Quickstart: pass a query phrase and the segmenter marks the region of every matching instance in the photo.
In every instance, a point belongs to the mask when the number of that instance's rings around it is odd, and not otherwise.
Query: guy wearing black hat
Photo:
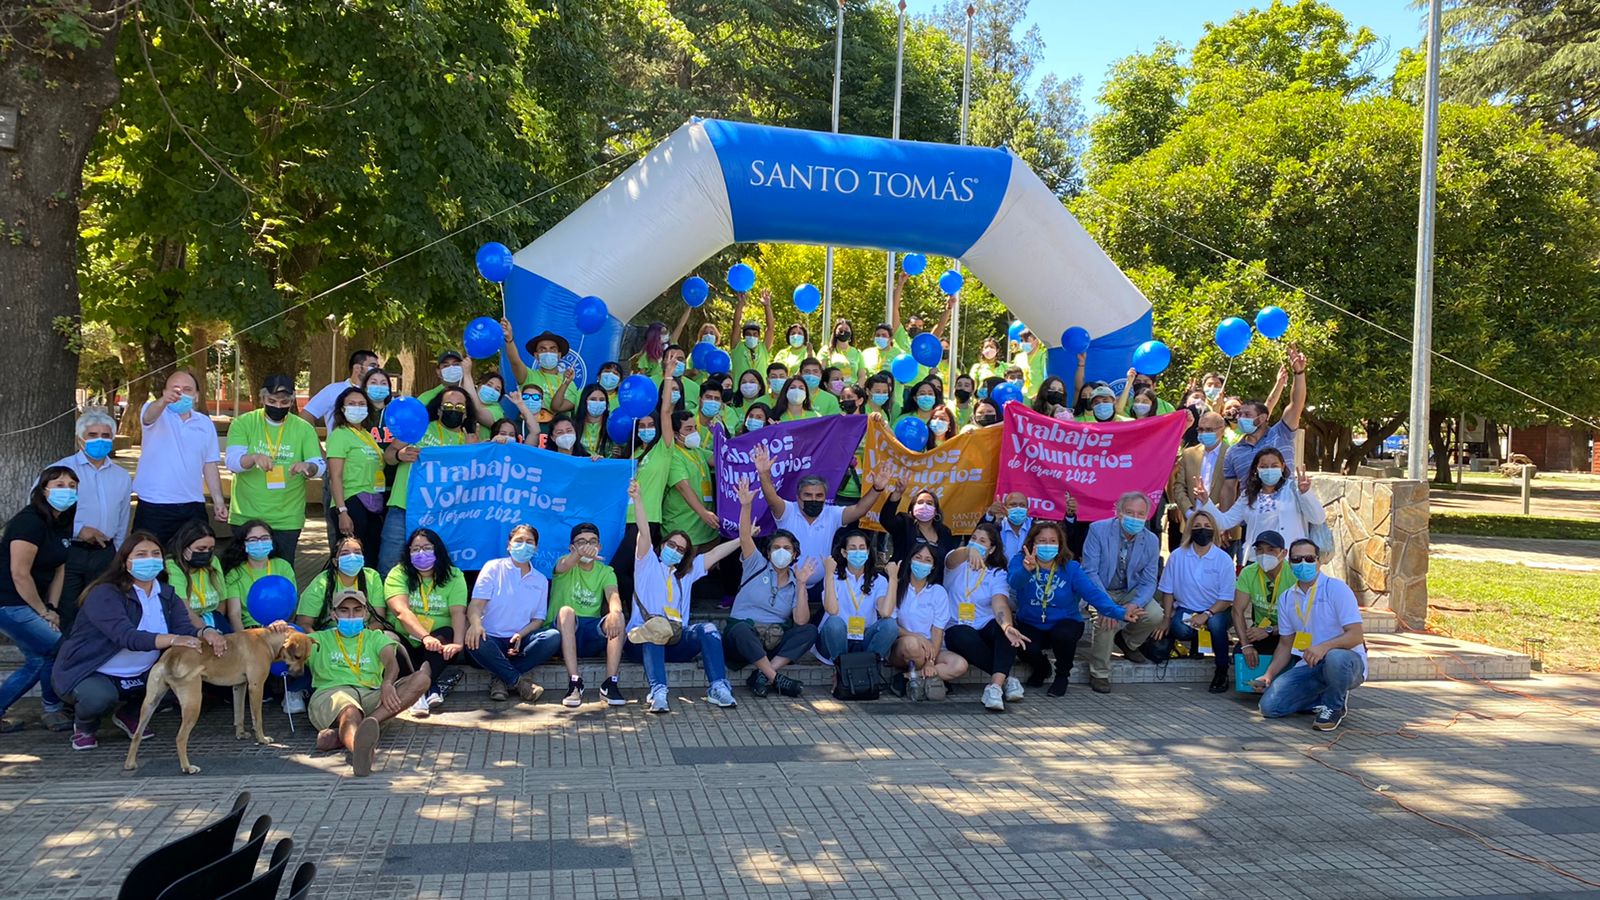
[[[1247,667],[1256,668],[1263,654],[1270,658],[1278,643],[1277,620],[1277,600],[1282,593],[1294,585],[1295,580],[1284,560],[1287,555],[1285,541],[1278,531],[1266,530],[1254,537],[1255,560],[1243,569],[1238,576],[1232,613],[1235,633],[1242,637],[1242,651]]]
[[[256,518],[265,521],[273,533],[273,543],[278,555],[293,563],[299,535],[305,523],[306,479],[320,477],[325,468],[322,449],[313,426],[294,413],[296,403],[294,382],[288,375],[272,374],[264,380],[260,394],[261,407],[234,419],[227,432],[225,462],[233,477],[229,523],[236,526]]]

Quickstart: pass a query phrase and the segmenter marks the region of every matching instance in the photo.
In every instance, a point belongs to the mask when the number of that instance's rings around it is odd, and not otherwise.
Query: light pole
[[[1431,342],[1433,287],[1433,261],[1437,171],[1438,102],[1441,18],[1440,0],[1430,0],[1425,83],[1423,141],[1422,145],[1413,334],[1412,392],[1408,425],[1409,437],[1408,478],[1426,481],[1428,471],[1429,419],[1431,400]]]
[[[337,362],[338,350],[337,346],[338,318],[335,314],[331,313],[324,317],[330,331],[330,363],[329,382],[331,383],[338,380]]]

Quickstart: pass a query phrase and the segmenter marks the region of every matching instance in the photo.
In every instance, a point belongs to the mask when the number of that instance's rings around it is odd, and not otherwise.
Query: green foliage
[[[1114,62],[1097,98],[1105,111],[1089,125],[1090,143],[1088,159],[1091,179],[1097,177],[1095,172],[1128,162],[1156,147],[1188,116],[1184,101],[1187,92],[1188,73],[1178,60],[1183,48],[1169,41],[1160,40],[1149,53],[1129,55]]]
[[[1352,31],[1343,16],[1335,8],[1318,0],[1301,0],[1287,4],[1281,0],[1273,0],[1269,8],[1240,11],[1221,25],[1207,24],[1205,33],[1195,46],[1192,61],[1194,84],[1189,103],[1198,111],[1219,104],[1240,106],[1267,93],[1297,86],[1351,94],[1371,84],[1371,76],[1360,70],[1362,54],[1377,43],[1377,37],[1365,26]]]

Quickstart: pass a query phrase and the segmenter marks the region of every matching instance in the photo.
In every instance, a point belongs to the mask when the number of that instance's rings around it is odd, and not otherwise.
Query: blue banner
[[[529,523],[540,535],[534,566],[549,576],[557,559],[568,552],[571,527],[587,521],[599,527],[602,559],[609,561],[622,536],[628,502],[627,491],[634,464],[624,460],[593,461],[519,444],[480,443],[471,445],[424,449],[410,470],[406,512],[408,533],[422,526],[439,533],[455,564],[465,570],[478,570],[490,560],[503,556],[512,527]]]

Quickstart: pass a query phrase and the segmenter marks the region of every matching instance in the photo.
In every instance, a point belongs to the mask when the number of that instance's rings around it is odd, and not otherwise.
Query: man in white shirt
[[[195,409],[198,398],[196,378],[186,370],[176,370],[168,377],[161,396],[146,403],[140,412],[143,435],[140,460],[131,487],[140,500],[132,522],[132,530],[150,530],[165,546],[186,521],[205,518],[205,488],[210,490],[215,521],[226,522],[230,513],[221,488],[219,436],[209,416]]]
[[[875,473],[859,500],[851,506],[843,507],[827,503],[827,482],[818,476],[806,476],[798,482],[796,501],[787,501],[779,495],[772,477],[772,460],[765,446],[758,446],[750,456],[760,478],[761,490],[777,527],[788,531],[798,539],[801,558],[795,562],[799,570],[810,564],[812,573],[807,586],[813,613],[820,615],[823,561],[832,553],[835,536],[840,529],[854,524],[875,505],[887,486],[888,472]]]
[[[1361,613],[1352,591],[1344,582],[1321,573],[1316,544],[1303,538],[1291,544],[1288,560],[1297,583],[1284,592],[1277,601],[1280,641],[1266,673],[1252,683],[1263,692],[1259,706],[1264,717],[1274,718],[1309,711],[1317,714],[1312,727],[1320,731],[1336,730],[1346,713],[1349,691],[1361,684],[1367,675],[1367,657]]]
[[[469,657],[491,673],[490,700],[502,701],[508,698],[508,688],[515,688],[523,700],[535,702],[544,690],[533,678],[531,672],[561,649],[561,632],[551,624],[548,609],[551,583],[532,563],[538,548],[538,533],[532,525],[520,524],[513,529],[508,541],[507,556],[489,561],[482,569],[474,585],[467,613],[469,624],[464,641]]]
[[[61,634],[69,634],[77,611],[79,597],[85,588],[109,568],[117,550],[125,541],[130,529],[132,477],[111,459],[116,423],[104,409],[92,408],[85,412],[76,422],[78,452],[54,463],[71,469],[79,476],[78,499],[74,522],[75,532],[68,550],[59,609]]]
[[[349,377],[345,380],[333,382],[322,388],[307,401],[299,415],[313,426],[321,422],[330,433],[334,426],[332,419],[336,400],[343,391],[351,387],[361,387],[365,381],[366,373],[379,366],[379,358],[373,350],[361,349],[353,352],[349,358]]]

